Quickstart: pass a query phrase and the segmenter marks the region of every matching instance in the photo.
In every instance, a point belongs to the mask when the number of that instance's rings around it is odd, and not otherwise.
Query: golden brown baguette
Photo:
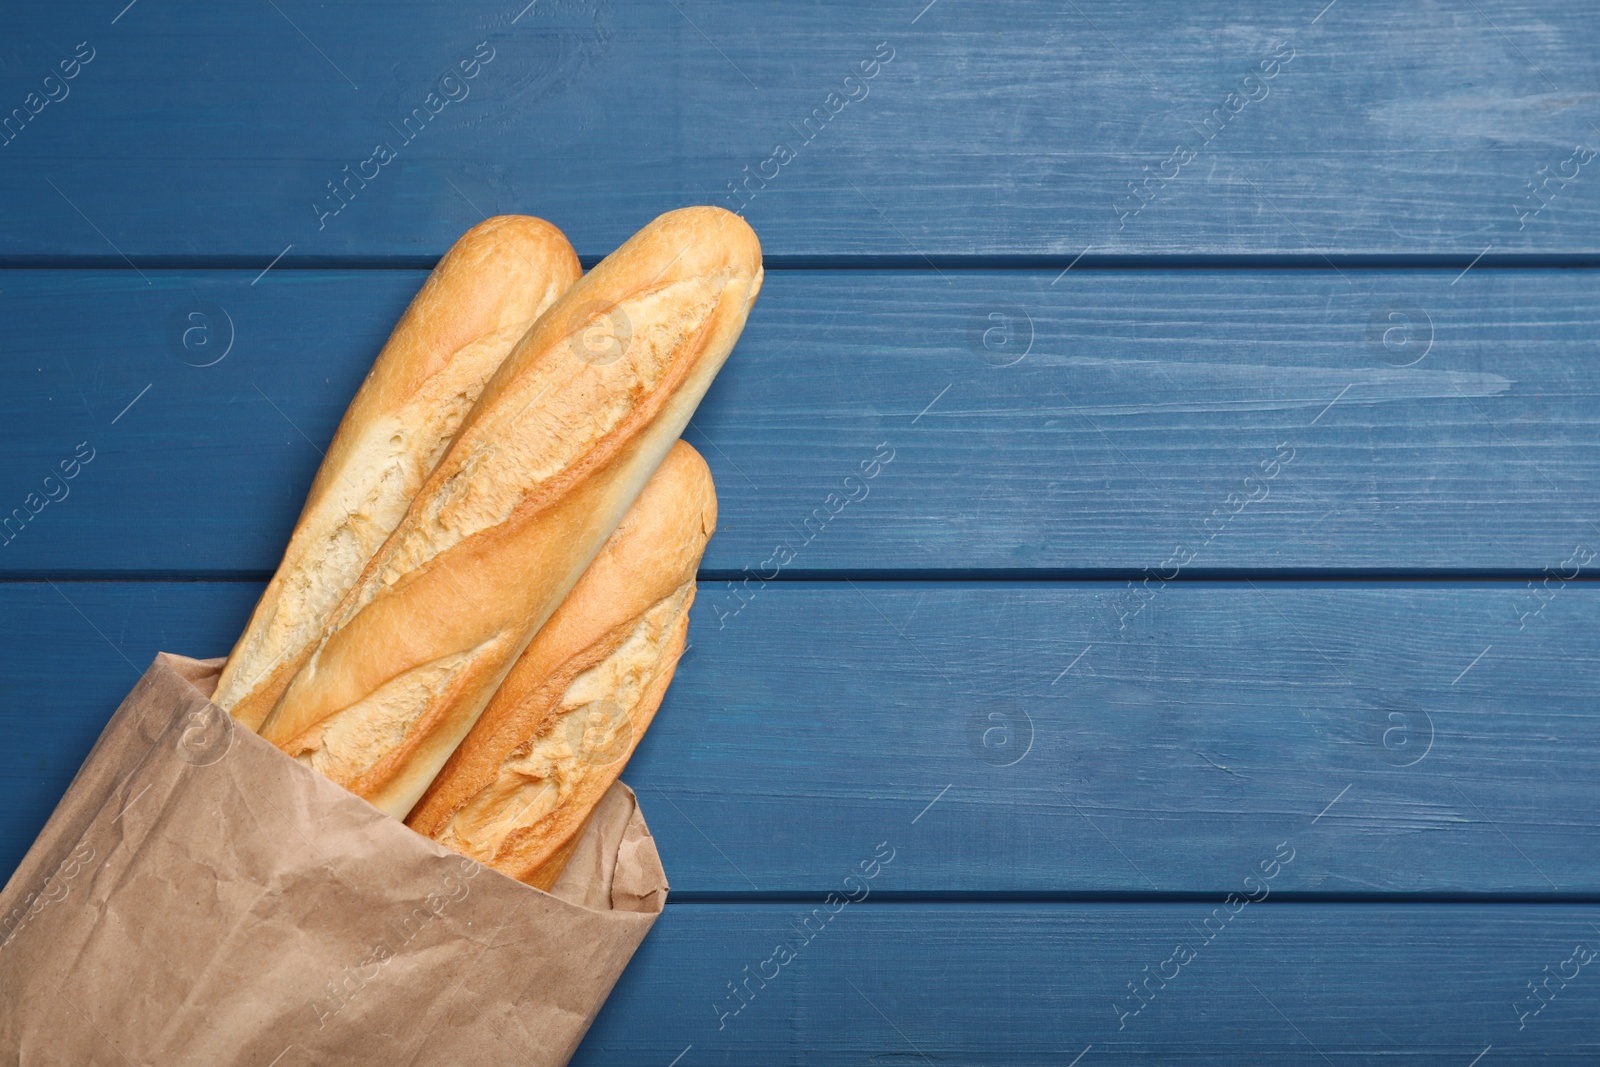
[[[579,278],[582,269],[570,244],[554,225],[527,216],[503,216],[486,220],[463,235],[437,265],[396,326],[344,416],[322,463],[279,567],[232,652],[220,678],[214,701],[252,729],[257,729],[315,646],[326,621],[377,549],[397,525],[489,379],[538,316]]]
[[[260,730],[269,741],[397,818],[404,818],[475,721],[527,643],[565,597],[672,446],[738,337],[762,281],[759,243],[745,221],[720,208],[699,207],[670,212],[653,221],[577,283],[540,318],[494,377],[402,521],[334,614],[315,653],[296,676]]]
[[[675,445],[588,569],[517,661],[479,719],[406,820],[413,829],[510,876],[546,890],[555,883],[594,808],[622,770],[654,716],[683,651],[698,564],[715,525],[716,499],[709,468],[694,449],[680,441]]]

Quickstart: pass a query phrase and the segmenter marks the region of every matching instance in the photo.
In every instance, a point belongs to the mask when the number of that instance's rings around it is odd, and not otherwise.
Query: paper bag
[[[0,898],[0,1059],[7,1063],[173,1067],[347,1065],[565,1064],[664,904],[668,883],[632,792],[619,782],[607,793],[564,874],[550,894],[536,890],[433,843],[278,751],[207,700],[222,663],[161,654],[120,707]]]

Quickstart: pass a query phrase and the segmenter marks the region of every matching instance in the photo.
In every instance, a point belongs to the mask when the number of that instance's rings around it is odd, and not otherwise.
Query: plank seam
[[[1268,272],[1299,271],[1318,273],[1407,270],[1600,269],[1600,252],[1520,254],[1331,254],[1327,256],[1292,254],[1137,254],[1109,256],[1037,255],[833,255],[825,256],[770,254],[762,260],[767,271],[864,271],[937,273],[941,270],[1007,271],[1072,269],[1076,272],[1240,270]],[[277,270],[328,271],[406,271],[431,270],[439,255],[289,256],[286,249],[273,264]],[[256,275],[272,255],[136,256],[137,269],[180,271],[246,271]],[[0,270],[129,270],[130,260],[104,255],[0,255]],[[592,254],[579,256],[585,271],[604,257]]]
[[[1251,583],[1328,585],[1366,583],[1381,585],[1455,584],[1492,586],[1528,582],[1549,576],[1546,568],[1522,570],[1425,570],[1355,568],[1314,570],[1196,569],[1164,580],[1164,584],[1241,585]],[[943,585],[1036,585],[1044,587],[1066,584],[1113,585],[1139,581],[1146,576],[1146,570],[1000,569],[900,570],[871,568],[855,570],[787,571],[766,580],[770,584],[846,584],[854,582]],[[273,571],[259,570],[185,572],[94,570],[0,571],[0,585],[47,584],[53,582],[88,584],[250,584],[270,581]],[[718,569],[697,573],[697,582],[708,585],[742,580],[745,573]],[[1600,582],[1600,575],[1580,574],[1562,581],[1579,586]]]

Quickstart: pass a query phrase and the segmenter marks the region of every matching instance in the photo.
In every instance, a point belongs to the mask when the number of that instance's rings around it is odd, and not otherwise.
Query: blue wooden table
[[[99,0],[11,9],[0,51],[0,540],[0,874],[12,871],[117,702],[157,651],[225,653],[274,565],[342,408],[428,267],[460,232],[490,213],[534,213],[562,226],[589,265],[663,209],[706,202],[741,211],[763,238],[768,279],[743,340],[686,434],[713,466],[722,505],[678,678],[630,769],[674,887],[669,905],[574,1060],[579,1064],[1591,1064],[1600,1052],[1600,509],[1600,46],[1597,4],[1530,0],[1220,2],[545,0],[458,4]]]

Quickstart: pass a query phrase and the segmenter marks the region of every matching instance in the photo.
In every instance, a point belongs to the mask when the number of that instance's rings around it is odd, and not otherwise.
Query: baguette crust
[[[676,444],[581,579],[521,655],[479,719],[406,820],[413,829],[524,882],[546,889],[555,883],[592,810],[620,773],[655,714],[683,651],[696,570],[716,520],[716,499],[709,469],[697,452],[681,440]]]
[[[473,724],[529,641],[566,596],[666,455],[736,340],[762,282],[759,244],[745,221],[720,208],[699,207],[668,212],[644,228],[551,305],[501,367],[407,513],[334,614],[315,653],[306,661],[261,729],[263,736],[399,819],[405,817]],[[588,339],[597,328],[628,336],[613,358],[591,358]]]
[[[541,313],[578,279],[582,271],[572,246],[553,224],[525,216],[500,216],[483,222],[465,233],[441,260],[404,313],[347,410],[328,449],[277,572],[258,603],[219,680],[215,702],[253,730],[259,726],[316,645],[326,621],[402,517],[495,370]]]

